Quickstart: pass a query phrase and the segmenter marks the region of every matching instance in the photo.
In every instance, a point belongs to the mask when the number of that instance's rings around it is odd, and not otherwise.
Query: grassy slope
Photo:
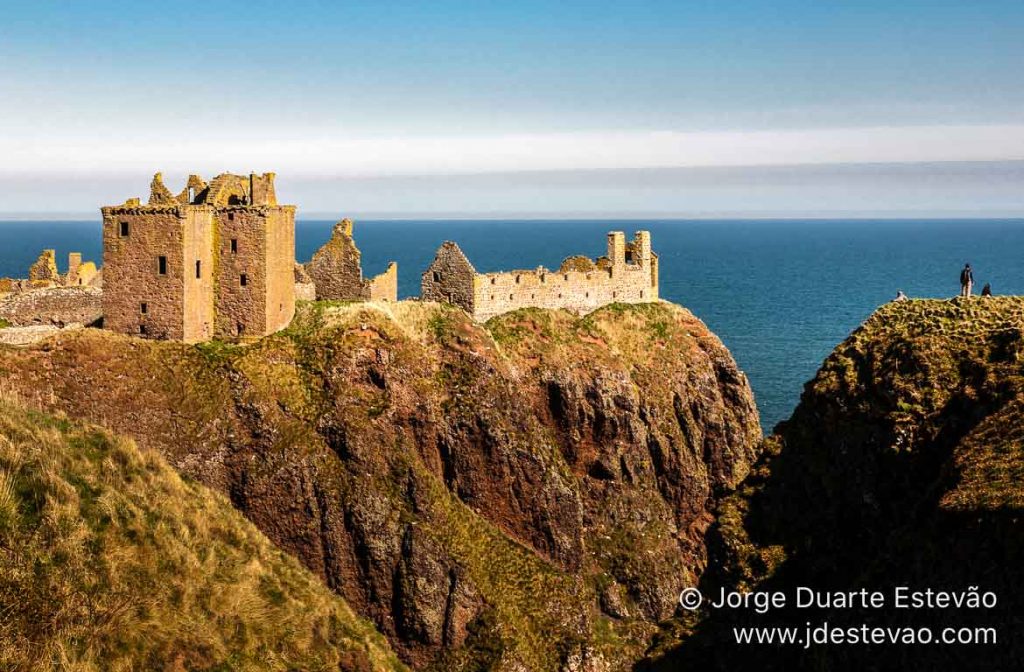
[[[94,428],[24,410],[10,401],[0,401],[0,669],[124,670],[128,669],[393,670],[402,668],[380,635],[294,560],[276,549],[225,500],[203,486],[182,480],[154,451],[140,451],[133,443]]]

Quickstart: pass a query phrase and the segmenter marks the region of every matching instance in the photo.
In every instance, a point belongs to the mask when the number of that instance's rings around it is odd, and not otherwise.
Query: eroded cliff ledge
[[[387,635],[401,656],[418,668],[551,670],[626,669],[643,653],[658,621],[673,614],[680,586],[699,577],[708,561],[704,540],[717,501],[745,477],[758,451],[760,432],[751,390],[723,344],[686,310],[670,304],[609,306],[580,319],[557,311],[523,310],[477,325],[456,308],[405,301],[394,306],[306,304],[290,328],[249,347],[150,342],[93,330],[64,334],[31,349],[0,348],[0,372],[6,384],[35,403],[109,426],[161,451],[181,472],[221,491],[276,544],[297,557]]]

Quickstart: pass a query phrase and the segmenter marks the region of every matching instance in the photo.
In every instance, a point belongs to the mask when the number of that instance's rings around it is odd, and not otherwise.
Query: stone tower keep
[[[180,194],[174,196],[164,185],[158,172],[152,180],[149,202],[143,206],[139,199],[130,199],[122,205],[103,207],[104,328],[145,337],[195,342],[218,338],[230,340],[267,335],[288,325],[294,314],[295,206],[277,204],[273,173],[243,175],[221,174],[208,183],[193,174]]]

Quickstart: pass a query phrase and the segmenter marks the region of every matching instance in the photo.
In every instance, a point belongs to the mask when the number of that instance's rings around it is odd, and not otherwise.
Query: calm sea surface
[[[562,258],[578,252],[594,256],[604,253],[606,231],[650,229],[654,248],[660,255],[661,297],[686,306],[709,325],[729,347],[752,383],[766,429],[788,416],[797,402],[803,385],[814,373],[823,358],[879,305],[891,299],[900,288],[912,296],[946,297],[958,293],[958,272],[966,260],[975,268],[976,287],[990,281],[995,293],[1024,294],[1024,220],[886,221],[456,221],[357,221],[355,232],[367,276],[381,272],[389,259],[399,262],[399,295],[418,295],[420,274],[444,239],[458,242],[479,271],[558,266]],[[101,260],[99,222],[36,221],[32,222],[0,222],[0,276],[23,277],[42,247],[56,248],[62,272],[68,251],[83,251],[85,259]],[[304,262],[329,237],[332,221],[301,221],[297,223],[297,257]]]

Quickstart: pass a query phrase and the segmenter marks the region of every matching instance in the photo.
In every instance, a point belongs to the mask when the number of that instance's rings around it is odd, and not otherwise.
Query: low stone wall
[[[0,318],[15,326],[31,326],[44,325],[63,326],[73,324],[91,325],[99,321],[103,314],[102,303],[102,290],[94,287],[52,287],[11,294],[0,300]]]
[[[632,265],[624,265],[603,269],[596,267],[590,271],[569,270],[549,271],[545,269],[481,274],[474,277],[474,318],[483,321],[500,314],[525,307],[563,309],[582,314],[611,303],[642,303],[658,300],[657,285],[652,285],[650,269]]]
[[[0,344],[14,346],[25,346],[32,345],[62,332],[66,332],[70,329],[81,329],[84,325],[69,325],[64,328],[51,325],[38,325],[34,326],[0,328]]]
[[[295,296],[296,300],[307,301],[316,301],[316,286],[313,282],[303,283],[297,283],[294,285],[295,291]]]

